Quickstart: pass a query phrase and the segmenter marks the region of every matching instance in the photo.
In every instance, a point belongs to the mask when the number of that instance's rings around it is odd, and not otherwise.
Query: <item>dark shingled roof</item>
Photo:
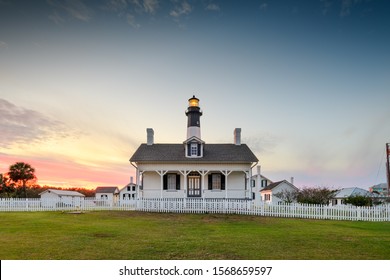
[[[152,144],[154,145],[141,144],[130,159],[131,162],[204,162],[235,162],[233,163],[242,162],[258,162],[257,158],[246,144],[237,145],[233,144],[204,144],[203,158],[189,158],[185,157],[185,148],[183,144]]]
[[[114,186],[115,187],[107,186],[103,186],[101,187],[97,187],[95,191],[95,193],[115,193],[115,192],[118,188]]]
[[[299,189],[292,184],[285,180],[283,180],[281,181],[275,182],[270,184],[259,191],[270,190],[271,190],[278,186],[280,184],[284,182],[297,190]]]
[[[271,190],[276,187],[283,182],[285,181],[277,181],[279,182],[275,182],[268,185],[262,189],[261,190],[261,191],[266,190]]]

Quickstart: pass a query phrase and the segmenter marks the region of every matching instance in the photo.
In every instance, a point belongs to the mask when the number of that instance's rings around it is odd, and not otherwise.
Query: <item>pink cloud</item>
[[[0,99],[0,142],[3,148],[8,148],[16,144],[25,144],[40,143],[50,139],[56,139],[68,137],[72,134],[72,130],[67,127],[61,122],[50,118],[39,112],[18,106],[4,99]]]
[[[23,161],[29,163],[35,168],[38,181],[38,184],[44,185],[44,184],[56,186],[83,187],[93,188],[100,185],[113,185],[121,187],[127,184],[130,180],[130,176],[134,176],[134,168],[129,164],[117,165],[98,167],[90,166],[77,163],[70,161],[58,159],[37,158],[33,157],[17,156],[4,154],[0,154],[0,172],[4,173],[8,171],[9,166],[18,161]]]

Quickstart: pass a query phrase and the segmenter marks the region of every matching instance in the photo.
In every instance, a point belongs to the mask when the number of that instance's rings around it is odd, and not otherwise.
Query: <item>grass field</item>
[[[158,214],[156,213],[103,211],[74,214],[55,212],[0,212],[0,259],[52,259],[89,260],[154,259],[266,259],[285,260],[326,259],[336,260],[343,259],[355,260],[359,259],[386,260],[390,259],[390,222],[361,222],[297,219],[275,218],[252,216],[224,215]]]

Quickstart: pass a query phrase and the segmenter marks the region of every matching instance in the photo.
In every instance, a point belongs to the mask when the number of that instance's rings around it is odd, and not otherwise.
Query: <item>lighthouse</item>
[[[200,122],[200,116],[202,116],[202,112],[199,106],[199,99],[195,97],[195,95],[193,95],[193,97],[188,100],[189,104],[187,109],[185,113],[188,118],[187,129],[187,139],[194,137],[201,139]]]

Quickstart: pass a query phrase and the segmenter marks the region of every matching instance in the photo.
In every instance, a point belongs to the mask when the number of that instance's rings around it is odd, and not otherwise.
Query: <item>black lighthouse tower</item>
[[[200,116],[202,116],[202,112],[199,106],[199,99],[195,97],[195,95],[193,95],[193,97],[188,100],[189,101],[189,105],[185,113],[188,118],[187,131],[187,139],[194,137],[201,139],[200,122]]]

